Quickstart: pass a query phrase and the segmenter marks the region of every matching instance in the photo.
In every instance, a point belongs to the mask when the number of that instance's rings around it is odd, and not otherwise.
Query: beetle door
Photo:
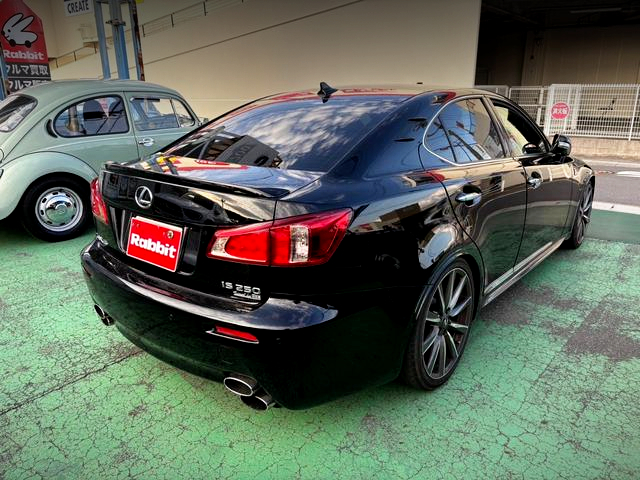
[[[572,165],[550,151],[549,145],[544,136],[528,118],[514,106],[502,100],[491,99],[494,110],[505,132],[511,153],[515,159],[521,163],[526,172],[527,192],[527,205],[524,235],[517,262],[523,262],[543,251],[565,236],[568,227],[567,223],[572,192]]]
[[[137,145],[140,157],[144,157],[157,151],[188,132],[197,126],[197,119],[183,101],[174,97],[151,94],[134,93],[129,95],[129,108],[133,122]]]
[[[425,136],[425,147],[450,166],[434,171],[442,178],[456,216],[462,227],[477,245],[482,255],[485,268],[485,285],[499,281],[500,277],[511,272],[517,257],[524,225],[526,201],[526,190],[524,172],[520,163],[505,154],[500,135],[481,98],[466,98],[447,105],[432,122]]]
[[[48,132],[59,137],[49,148],[58,151],[63,151],[86,162],[97,172],[106,161],[126,162],[138,158],[138,149],[125,110],[123,96],[115,94],[105,94],[75,101],[56,111],[53,121],[47,125]]]

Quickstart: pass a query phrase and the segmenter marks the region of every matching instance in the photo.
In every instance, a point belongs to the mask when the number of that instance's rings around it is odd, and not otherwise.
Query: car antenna
[[[320,89],[317,93],[317,95],[321,97],[323,103],[326,103],[332,94],[338,91],[338,89],[336,89],[324,82],[320,82]]]

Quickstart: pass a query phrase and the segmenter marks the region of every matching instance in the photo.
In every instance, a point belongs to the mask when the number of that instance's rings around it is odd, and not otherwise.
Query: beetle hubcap
[[[78,224],[82,216],[83,210],[83,204],[78,194],[71,189],[60,187],[48,189],[39,196],[35,209],[36,217],[42,226],[51,231],[63,231],[71,229]]]

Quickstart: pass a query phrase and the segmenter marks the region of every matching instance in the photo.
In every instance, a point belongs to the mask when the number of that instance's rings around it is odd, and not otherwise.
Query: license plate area
[[[131,219],[128,239],[126,249],[126,254],[131,257],[170,271],[176,272],[184,234],[183,229],[179,227],[143,217],[136,216]]]

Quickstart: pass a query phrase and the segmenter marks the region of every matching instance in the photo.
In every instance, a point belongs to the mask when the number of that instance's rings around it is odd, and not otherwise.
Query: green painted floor
[[[92,236],[53,245],[31,239],[17,227],[3,222],[0,226],[0,479],[56,478],[63,479],[133,478],[238,479],[360,479],[433,478],[640,479],[640,245],[590,238],[578,251],[559,251],[481,313],[458,371],[445,387],[431,393],[417,392],[396,382],[302,412],[273,409],[260,414],[246,408],[220,385],[176,370],[131,346],[114,328],[104,328],[95,315],[80,273],[79,252]]]

